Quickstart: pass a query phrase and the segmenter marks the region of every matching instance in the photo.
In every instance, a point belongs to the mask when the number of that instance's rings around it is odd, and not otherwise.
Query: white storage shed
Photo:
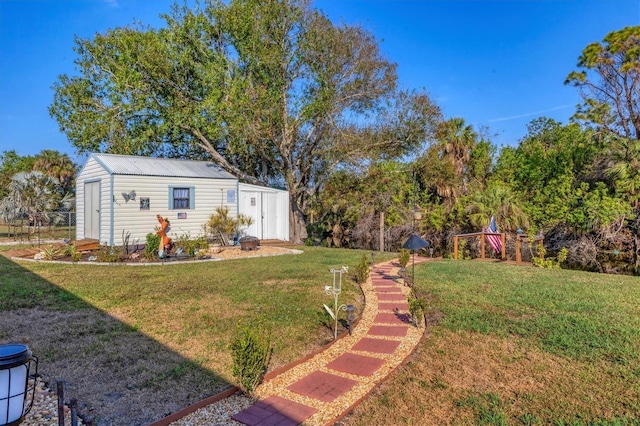
[[[95,239],[105,244],[116,246],[124,245],[124,236],[129,236],[129,244],[135,243],[144,244],[148,233],[152,233],[159,225],[156,214],[169,219],[170,225],[168,236],[174,240],[184,234],[193,238],[203,235],[203,226],[216,207],[226,206],[233,217],[240,213],[252,216],[255,222],[247,233],[263,239],[272,238],[288,240],[288,192],[239,183],[237,178],[211,162],[106,154],[95,153],[90,156],[76,179],[76,239]],[[268,194],[263,197],[255,195],[255,206],[248,197],[247,211],[243,211],[244,204],[239,201],[241,188],[249,194]],[[283,196],[287,203],[283,212],[280,200]]]
[[[285,241],[289,241],[289,204],[288,191],[272,188],[240,183],[239,186],[239,211],[244,214],[253,218],[253,223],[248,229],[246,234],[257,237],[262,240],[267,240],[276,239]]]

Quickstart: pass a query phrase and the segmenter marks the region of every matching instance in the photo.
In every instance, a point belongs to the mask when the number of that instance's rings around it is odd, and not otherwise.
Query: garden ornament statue
[[[163,218],[159,215],[157,215],[158,222],[160,223],[160,229],[156,233],[160,236],[160,240],[159,244],[158,253],[159,258],[164,258],[165,252],[169,250],[171,245],[171,240],[166,233],[170,225],[168,218]]]

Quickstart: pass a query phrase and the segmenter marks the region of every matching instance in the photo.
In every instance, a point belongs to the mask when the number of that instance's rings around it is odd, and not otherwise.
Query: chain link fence
[[[27,244],[39,244],[42,242],[52,240],[70,240],[75,237],[76,217],[76,212],[41,212],[31,215],[22,215],[18,217],[9,218],[5,217],[0,217],[0,242],[19,242]]]

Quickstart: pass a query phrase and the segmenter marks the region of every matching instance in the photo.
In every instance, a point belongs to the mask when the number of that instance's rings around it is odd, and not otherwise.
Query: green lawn
[[[370,256],[369,252],[350,250],[329,250],[317,248],[305,248],[305,254],[152,267],[103,266],[74,264],[57,264],[22,262],[17,265],[7,261],[0,264],[0,311],[22,308],[42,308],[62,310],[76,310],[91,307],[108,313],[126,324],[177,350],[186,346],[183,355],[191,359],[195,358],[230,381],[230,357],[226,347],[239,320],[262,320],[274,335],[274,366],[289,363],[316,347],[328,342],[332,336],[327,327],[328,317],[322,307],[323,303],[331,304],[332,299],[324,293],[324,286],[332,283],[331,268],[347,265],[353,270],[364,254]],[[362,304],[360,292],[352,280],[345,275],[341,303]]]
[[[640,278],[469,261],[434,261],[416,266],[416,291],[429,299],[429,328],[426,337],[412,358],[346,418],[344,424],[371,425],[386,424],[391,415],[397,424],[494,424],[621,425],[640,424]],[[164,348],[160,356],[145,351],[145,364],[118,368],[98,380],[117,380],[119,374],[132,392],[148,392],[156,399],[170,393],[169,398],[177,399],[176,386],[193,387],[180,401],[182,405],[194,402],[221,384],[233,382],[228,346],[238,319],[263,320],[272,330],[275,342],[273,367],[286,364],[330,341],[332,335],[322,305],[331,301],[322,289],[333,279],[328,269],[345,264],[353,268],[366,252],[304,247],[305,254],[157,267],[132,267],[10,262],[0,257],[0,312],[25,323],[20,327],[0,327],[1,343],[22,335],[42,358],[43,373],[65,377],[67,360],[81,352],[84,362],[98,364],[97,370],[134,363],[124,352],[140,352],[142,347]],[[54,313],[56,320],[43,325],[50,340],[39,341],[29,321]],[[340,303],[362,304],[357,287],[346,279]],[[69,334],[74,336],[68,349],[61,342]],[[212,384],[205,389],[197,388],[209,380]],[[155,377],[145,376],[146,369],[151,369]],[[136,348],[118,342],[132,341]],[[91,395],[84,395],[86,403],[91,403]],[[145,381],[130,378],[144,376]]]
[[[400,424],[550,424],[565,425],[598,424],[623,425],[640,424],[640,280],[636,277],[605,275],[563,270],[547,270],[529,267],[471,261],[440,261],[416,267],[417,291],[428,298],[431,308],[430,315],[434,323],[416,354],[390,381],[386,383],[349,418],[347,424],[377,424],[392,413],[396,413]]]

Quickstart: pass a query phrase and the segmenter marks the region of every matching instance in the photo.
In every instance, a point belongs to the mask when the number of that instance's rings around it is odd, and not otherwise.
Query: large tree
[[[640,140],[640,25],[608,33],[602,43],[596,42],[587,46],[579,58],[578,65],[581,70],[570,73],[565,82],[580,88],[584,102],[579,108],[577,117],[601,128],[619,137],[634,140]]]
[[[359,26],[335,25],[319,11],[312,9],[304,0],[233,0],[227,3],[210,0],[202,7],[174,6],[164,28],[131,27],[114,29],[90,39],[76,39],[78,76],[62,75],[54,86],[55,92],[50,112],[79,152],[99,151],[128,154],[209,158],[247,182],[283,182],[290,193],[291,238],[299,243],[305,236],[307,203],[335,169],[379,159],[399,157],[421,146],[439,111],[425,94],[401,92],[397,87],[396,66],[383,57],[373,35]]]
[[[22,172],[29,172],[33,170],[33,167],[36,160],[34,156],[20,156],[15,150],[3,151],[0,155],[0,199],[9,194],[9,186],[15,174]]]

